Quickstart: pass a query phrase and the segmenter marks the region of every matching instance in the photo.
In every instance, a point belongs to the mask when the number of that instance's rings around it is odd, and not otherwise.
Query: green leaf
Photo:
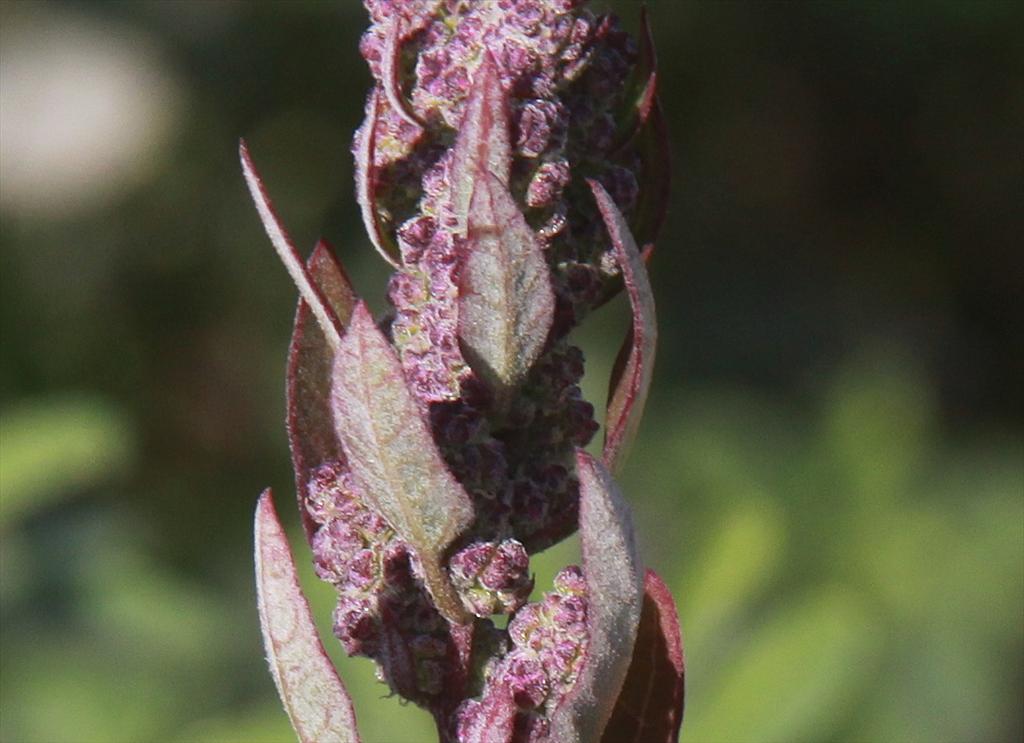
[[[335,360],[332,399],[336,427],[351,468],[369,505],[387,519],[398,535],[412,547],[420,561],[424,582],[440,611],[449,621],[462,623],[467,616],[441,563],[443,549],[471,523],[474,514],[469,496],[450,473],[440,455],[419,404],[408,389],[398,356],[374,323],[364,303],[360,302],[354,311],[350,327],[340,345]]]
[[[351,700],[321,643],[306,599],[302,593],[290,548],[274,508],[271,493],[267,489],[259,499],[255,520],[255,554],[257,598],[264,643],[271,671],[286,711],[301,743],[358,743],[359,737]]]
[[[550,275],[542,245],[527,223],[506,186],[494,175],[482,170],[473,192],[468,221],[467,245],[462,264],[459,306],[459,335],[471,366],[493,387],[498,399],[507,401],[511,393],[524,379],[545,345],[552,322],[555,302]]]

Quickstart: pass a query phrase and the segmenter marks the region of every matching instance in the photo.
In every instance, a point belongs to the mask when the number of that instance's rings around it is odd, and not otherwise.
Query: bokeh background
[[[1021,201],[1024,6],[979,0],[771,3],[650,0],[676,172],[672,207],[652,269],[663,333],[649,413],[622,484],[633,504],[647,561],[665,576],[679,602],[688,653],[686,742],[1019,741],[1024,733],[1024,371],[1020,305],[1024,297]],[[354,203],[349,144],[370,78],[356,48],[366,18],[357,0],[54,2],[6,0],[0,5],[0,488],[0,739],[12,743],[287,741],[291,736],[261,655],[251,567],[251,515],[258,491],[273,484],[304,570],[283,422],[283,369],[296,294],[262,232],[236,165],[237,137],[245,135],[296,242],[310,247],[321,234],[336,245],[361,291],[380,307],[386,273],[364,236]],[[431,741],[426,714],[386,697],[366,660],[348,661],[329,637],[369,743]],[[588,355],[587,392],[598,402],[627,317],[621,302],[593,317],[579,337]],[[310,578],[307,588],[327,637],[332,591]],[[578,549],[571,542],[537,561],[539,586]],[[637,28],[639,2],[615,3],[627,26]]]

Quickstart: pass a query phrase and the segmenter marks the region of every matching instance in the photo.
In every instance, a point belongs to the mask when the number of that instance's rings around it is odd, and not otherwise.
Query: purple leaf
[[[637,136],[638,146],[641,162],[640,191],[632,220],[632,229],[638,244],[652,243],[656,240],[667,215],[671,180],[671,151],[665,119],[659,102],[654,98],[646,123],[641,128]]]
[[[577,466],[580,483],[580,531],[588,606],[587,623],[588,641],[580,673],[575,685],[553,714],[551,720],[551,739],[563,743],[598,741],[613,711],[629,667],[641,612],[643,592],[643,572],[637,552],[629,509],[611,475],[604,465],[583,451],[577,450]]]
[[[417,400],[408,389],[398,356],[374,322],[362,301],[355,308],[349,329],[340,345],[335,358],[331,399],[337,433],[347,455],[349,465],[369,504],[388,521],[400,537],[410,545],[419,559],[425,583],[439,610],[449,621],[460,623],[468,619],[441,563],[443,549],[469,525],[474,515],[469,496],[445,466]]]
[[[397,246],[390,239],[381,219],[376,200],[378,168],[375,164],[376,130],[380,112],[380,91],[375,88],[368,98],[366,106],[366,119],[357,133],[354,147],[356,194],[365,228],[376,250],[389,263],[396,268],[400,267],[400,254]]]
[[[337,347],[341,334],[341,327],[322,294],[310,277],[300,256],[277,217],[261,179],[252,161],[246,144],[243,139],[240,143],[239,153],[245,179],[266,232],[304,300],[308,303],[316,319],[332,347]]]
[[[507,188],[497,177],[482,170],[473,191],[468,220],[467,241],[462,263],[458,319],[460,339],[471,365],[494,389],[499,400],[508,400],[510,392],[524,379],[543,348],[553,320],[554,300],[550,274],[542,245],[527,223]]]
[[[639,61],[633,74],[635,82],[626,96],[628,108],[624,116],[619,135],[611,148],[612,153],[618,153],[633,139],[637,132],[646,122],[656,101],[657,81],[657,59],[649,15],[645,5],[641,9],[641,44]]]
[[[482,172],[490,172],[503,184],[508,184],[511,159],[508,98],[502,86],[497,64],[490,52],[485,52],[483,61],[476,71],[452,154],[452,161],[449,173],[451,207],[457,221],[456,230],[457,234],[465,234],[468,224],[468,214],[474,190]]]
[[[382,51],[381,68],[382,85],[389,104],[407,123],[419,128],[423,126],[410,107],[401,89],[401,42],[402,38],[401,19],[396,17],[391,22],[386,32],[385,45]]]
[[[646,571],[643,607],[631,664],[620,696],[602,738],[603,743],[676,743],[683,714],[684,690],[684,659],[676,607],[670,592],[662,580],[651,570]]]
[[[260,496],[255,517],[255,563],[258,606],[264,643],[270,668],[281,699],[301,743],[358,743],[359,737],[351,699],[320,642],[308,605],[299,585],[291,551],[273,505],[270,489]]]
[[[611,471],[619,470],[635,437],[643,411],[652,376],[657,336],[657,322],[653,296],[643,259],[623,217],[610,197],[600,184],[591,180],[590,185],[614,247],[632,307],[632,328],[627,338],[630,348],[623,370],[609,396],[606,420],[606,434],[603,457]]]
[[[314,322],[309,305],[300,298],[296,313],[289,351],[287,373],[287,425],[301,515],[307,539],[311,539],[315,526],[306,507],[307,490],[312,471],[322,464],[338,460],[343,456],[330,413],[330,390],[334,352],[319,326]],[[307,263],[307,271],[342,326],[347,325],[357,298],[347,276],[328,245],[321,240],[317,245]]]

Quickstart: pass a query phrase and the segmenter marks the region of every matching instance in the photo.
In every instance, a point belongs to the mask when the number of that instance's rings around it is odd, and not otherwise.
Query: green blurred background
[[[679,602],[688,656],[687,714],[682,740],[692,743],[778,741],[1016,741],[1024,736],[1024,406],[1020,303],[1024,295],[1021,206],[1023,15],[1012,2],[740,3],[651,0],[676,175],[672,208],[652,269],[663,333],[649,412],[623,482],[636,514],[646,559],[664,575]],[[13,742],[286,741],[291,736],[261,655],[251,572],[251,516],[257,492],[273,484],[308,580],[307,552],[299,537],[283,421],[283,363],[296,294],[258,225],[236,164],[237,138],[245,135],[297,243],[308,247],[322,234],[336,245],[361,291],[380,307],[386,273],[364,236],[354,201],[349,139],[360,118],[369,76],[356,48],[366,18],[357,0],[48,2],[6,1],[0,5],[0,309],[0,488],[1,740]],[[366,660],[348,661],[330,638],[369,743],[431,741],[426,714],[385,697]],[[622,302],[594,317],[578,336],[588,355],[587,392],[598,401],[627,318]],[[578,550],[571,542],[536,561],[540,586]],[[306,580],[322,629],[329,631],[331,590]],[[636,29],[639,3],[616,4],[627,25]]]

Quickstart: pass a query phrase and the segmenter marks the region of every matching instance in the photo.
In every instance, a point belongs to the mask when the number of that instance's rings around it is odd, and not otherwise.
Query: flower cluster
[[[486,692],[481,699],[466,700],[459,711],[460,739],[469,739],[468,732],[478,725],[496,699],[510,696],[518,709],[513,726],[515,741],[543,741],[550,732],[549,716],[572,688],[577,678],[587,642],[587,616],[586,587],[579,567],[564,568],[556,577],[554,583],[555,590],[545,595],[541,602],[529,604],[517,614],[507,627],[511,648],[490,673]]]
[[[653,364],[655,317],[643,256],[633,237],[653,239],[663,213],[666,182],[663,129],[654,94],[654,59],[648,31],[639,47],[611,15],[594,15],[581,0],[364,0],[373,22],[359,46],[376,80],[354,146],[359,202],[371,241],[394,268],[386,294],[394,311],[374,322],[329,249],[320,245],[304,266],[278,222],[243,144],[243,167],[267,230],[302,293],[289,362],[289,430],[303,516],[318,576],[338,590],[333,631],[349,654],[370,657],[393,692],[432,711],[442,740],[470,743],[593,739],[632,720],[617,703],[627,672],[658,674],[674,693],[652,730],[669,741],[681,716],[682,666],[670,597],[639,565],[627,509],[609,472],[621,462],[641,415]],[[568,336],[584,317],[625,287],[634,313],[609,401],[603,462],[582,452],[598,429],[593,406],[580,393],[585,358]],[[317,703],[346,711],[344,687],[317,663],[273,665],[293,640],[275,630],[275,604],[261,593],[261,615],[272,667],[300,739],[317,740],[325,734]],[[560,571],[552,591],[531,604],[530,555],[560,541],[579,528],[585,564]],[[261,592],[284,591],[303,626],[295,585],[259,573]],[[280,539],[263,502],[257,517],[257,566],[261,565],[261,541]],[[649,624],[662,651],[633,650]]]

